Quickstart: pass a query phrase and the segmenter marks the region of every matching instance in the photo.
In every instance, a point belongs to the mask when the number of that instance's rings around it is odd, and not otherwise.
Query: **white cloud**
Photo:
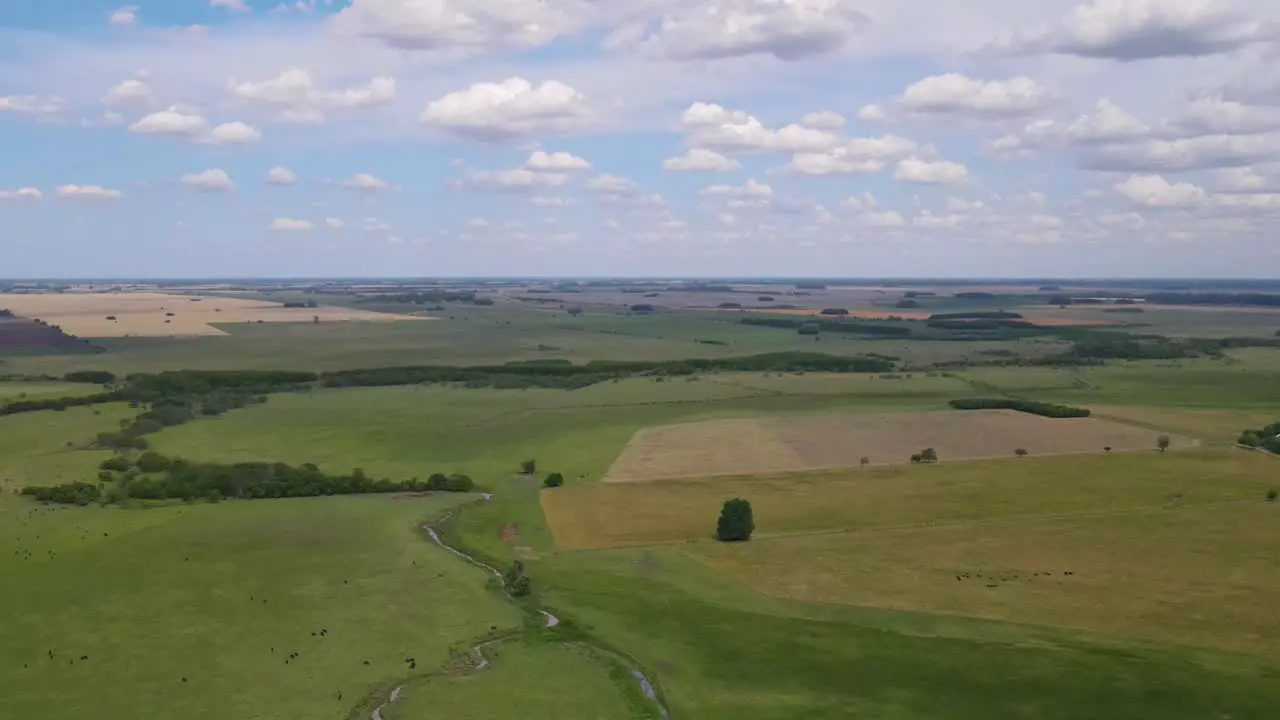
[[[1093,148],[1081,159],[1081,165],[1087,169],[1129,172],[1145,174],[1245,166],[1280,157],[1280,133],[1261,135],[1207,135],[1171,140],[1148,138],[1133,142]]]
[[[766,127],[757,119],[742,111],[730,111],[717,104],[695,102],[682,113],[681,122],[687,133],[686,142],[689,146],[728,152],[819,152],[835,147],[843,141],[840,135],[826,130],[794,124],[774,130]]]
[[[209,6],[212,8],[222,7],[234,12],[246,12],[250,10],[246,5],[244,0],[209,0]]]
[[[134,102],[144,102],[150,99],[150,88],[143,81],[135,79],[128,79],[110,88],[104,98],[104,102],[110,104],[122,104]]]
[[[904,181],[925,184],[955,184],[965,182],[969,176],[967,168],[963,165],[945,160],[931,161],[922,160],[915,157],[911,157],[898,161],[893,178]]]
[[[807,127],[835,130],[845,127],[846,121],[843,115],[832,111],[817,111],[805,115],[801,120],[800,124]]]
[[[198,173],[184,174],[181,179],[182,184],[207,192],[222,192],[234,190],[234,184],[228,174],[223,169],[208,169]]]
[[[1098,100],[1092,114],[1081,115],[1066,131],[1072,141],[1080,143],[1107,143],[1144,137],[1151,131],[1149,127],[1104,97]]]
[[[446,131],[475,139],[489,141],[506,140],[525,135],[559,134],[582,126],[592,117],[585,96],[563,83],[551,79],[536,86],[522,77],[511,77],[498,83],[490,82],[475,83],[466,89],[450,93],[430,103],[420,117],[421,121]]]
[[[336,90],[322,89],[309,73],[301,68],[292,67],[284,70],[276,77],[262,81],[228,82],[227,89],[234,98],[241,102],[265,105],[281,108],[274,118],[277,122],[306,125],[318,125],[325,121],[324,110],[372,108],[388,105],[394,102],[397,94],[397,86],[394,78],[385,76],[374,77],[365,85]]]
[[[1031,32],[999,44],[1002,48],[1020,52],[1053,52],[1091,58],[1131,61],[1163,57],[1194,57],[1230,52],[1251,44],[1275,38],[1274,29],[1267,24],[1235,12],[1230,3],[1219,0],[1092,0],[1076,7],[1070,15],[1052,27]]]
[[[879,172],[886,166],[883,158],[861,156],[851,153],[848,148],[838,148],[825,153],[796,153],[784,169],[805,175],[819,176],[832,174],[871,173]]]
[[[261,139],[262,135],[260,131],[251,126],[239,121],[234,121],[221,124],[213,128],[210,134],[210,141],[214,144],[235,144],[239,145],[256,143]]]
[[[946,208],[949,212],[956,213],[966,213],[977,212],[985,209],[985,204],[980,201],[969,201],[952,196],[947,198],[946,204]]]
[[[531,198],[532,204],[538,207],[569,207],[576,206],[580,204],[576,199],[556,196],[538,196]]]
[[[198,115],[182,113],[176,106],[147,115],[129,126],[129,131],[142,134],[169,135],[192,137],[201,134],[207,126],[207,121]]]
[[[352,0],[350,6],[337,13],[332,24],[339,32],[376,39],[396,48],[412,50],[435,50],[455,48],[525,48],[543,45],[562,35],[576,32],[585,21],[591,5],[583,0],[558,0],[554,3],[511,0]]]
[[[861,107],[857,114],[858,121],[867,122],[879,122],[886,120],[886,114],[882,107],[876,104],[868,104]]]
[[[587,160],[567,152],[553,152],[549,153],[540,150],[533,152],[523,167],[536,172],[553,173],[569,173],[589,170],[591,166]]]
[[[792,61],[831,52],[840,48],[869,21],[856,7],[860,4],[849,0],[719,0],[715,2],[691,2],[674,4],[658,25],[650,31],[643,29],[631,30],[632,37],[646,50],[674,59],[711,59],[758,54],[770,54],[780,59]]]
[[[685,154],[668,158],[663,161],[662,166],[664,170],[675,172],[731,172],[741,170],[741,164],[736,160],[711,150],[700,148],[690,148]]]
[[[1136,205],[1157,208],[1187,207],[1202,204],[1206,199],[1206,193],[1202,188],[1188,183],[1170,183],[1160,175],[1133,175],[1124,181],[1114,186],[1115,191]]]
[[[337,218],[326,218],[323,223],[328,227],[334,229],[340,229],[344,227],[345,223],[341,220]]]
[[[1180,116],[1171,123],[1181,133],[1199,135],[1225,134],[1240,135],[1280,131],[1280,109],[1248,105],[1214,96],[1199,97],[1189,103]]]
[[[567,174],[540,172],[521,167],[501,170],[475,172],[468,175],[462,184],[477,189],[504,192],[522,192],[536,189],[563,185],[568,179]]]
[[[63,185],[56,189],[57,196],[67,198],[102,199],[118,199],[124,195],[121,191],[96,185]]]
[[[108,17],[109,24],[113,26],[134,26],[137,22],[140,8],[135,5],[120,7],[112,12]]]
[[[773,188],[769,185],[758,182],[749,178],[743,186],[715,185],[704,188],[700,193],[706,195],[727,195],[741,197],[767,198],[773,196]]]
[[[8,191],[0,190],[0,200],[38,200],[42,198],[43,194],[38,188],[30,187],[24,187],[13,191]]]
[[[375,217],[367,217],[362,220],[361,229],[370,232],[388,232],[392,229],[390,224]]]
[[[905,108],[915,113],[942,114],[956,114],[976,116],[1012,116],[1029,114],[1044,107],[1048,99],[1046,90],[1029,77],[1019,76],[1005,81],[995,80],[985,81],[972,79],[957,73],[926,77],[906,88],[898,102]]]
[[[343,181],[342,186],[349,189],[369,192],[389,189],[393,187],[390,183],[369,173],[357,173],[347,180]]]
[[[309,231],[313,229],[313,225],[310,221],[285,217],[277,217],[270,223],[270,229],[276,231]]]
[[[905,221],[899,212],[893,211],[868,211],[857,216],[858,221],[864,226],[878,228],[890,228],[901,227],[905,225]]]
[[[1214,171],[1213,176],[1214,188],[1222,192],[1255,192],[1278,186],[1275,181],[1261,174],[1254,167],[1237,167]]]
[[[277,166],[269,170],[264,181],[268,184],[279,186],[285,186],[292,185],[297,181],[297,177],[296,173],[289,169],[282,166]]]
[[[637,195],[640,191],[639,186],[633,181],[627,178],[616,175],[606,173],[597,176],[586,183],[588,189],[601,194],[620,197]]]

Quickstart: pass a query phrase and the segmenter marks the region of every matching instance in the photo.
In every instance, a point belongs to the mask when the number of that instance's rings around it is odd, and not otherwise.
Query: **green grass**
[[[87,395],[102,391],[101,386],[82,383],[44,382],[34,382],[14,381],[12,382],[0,382],[0,404],[21,400],[29,400]]]
[[[385,708],[381,714],[388,720],[433,720],[445,715],[452,720],[582,720],[645,718],[650,717],[627,700],[630,688],[636,682],[628,676],[611,677],[611,666],[597,654],[581,646],[524,640],[498,644],[485,651],[491,660],[490,668],[471,674],[429,678],[406,685],[396,703]]]

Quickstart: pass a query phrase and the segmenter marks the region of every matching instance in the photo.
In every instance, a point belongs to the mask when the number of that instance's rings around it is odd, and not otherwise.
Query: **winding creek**
[[[666,707],[658,696],[653,684],[638,667],[633,666],[624,658],[604,648],[594,647],[596,651],[610,655],[628,665],[628,670],[637,681],[644,695],[657,706],[661,720],[668,720],[670,716]],[[423,524],[423,528],[435,544],[472,565],[476,566],[497,577],[509,599],[515,600],[506,590],[506,583],[501,571],[443,542],[431,524]],[[476,672],[486,669],[489,665],[489,661],[482,651],[485,647],[510,640],[510,636],[480,643],[471,648],[478,661],[470,672]],[[384,720],[381,713],[386,706],[397,701],[404,685],[393,688],[386,701],[372,711],[371,720]],[[545,627],[553,628],[560,624],[560,619],[545,609],[537,609],[546,619]],[[437,525],[447,520],[453,515],[452,511],[436,521]],[[485,493],[482,502],[487,502],[492,496]]]

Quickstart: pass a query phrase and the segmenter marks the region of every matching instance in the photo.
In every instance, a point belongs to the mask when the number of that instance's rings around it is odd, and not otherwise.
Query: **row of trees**
[[[23,489],[22,493],[44,502],[82,504],[96,501],[119,502],[128,499],[161,500],[170,499],[193,500],[201,498],[216,501],[224,498],[251,499],[404,492],[471,492],[477,486],[467,475],[434,473],[424,481],[417,478],[401,481],[369,477],[361,468],[342,475],[325,473],[312,463],[294,466],[284,463],[251,462],[230,464],[193,462],[179,458],[171,458],[155,453],[144,453],[134,461],[121,455],[104,462],[98,485],[80,482],[48,487],[32,486]],[[106,483],[108,479],[115,480],[109,488]]]
[[[1008,409],[1053,418],[1072,418],[1087,417],[1091,416],[1091,411],[1085,408],[1012,398],[968,398],[952,400],[948,403],[954,410]]]
[[[1238,439],[1238,443],[1245,446],[1262,449],[1275,454],[1280,454],[1280,421],[1258,429],[1245,430]]]

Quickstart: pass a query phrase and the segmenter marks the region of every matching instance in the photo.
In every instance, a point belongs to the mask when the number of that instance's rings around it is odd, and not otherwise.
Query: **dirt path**
[[[423,528],[435,544],[470,564],[480,568],[497,577],[507,597],[514,602],[515,598],[507,591],[505,580],[501,571],[443,542],[431,524],[423,524]],[[595,646],[596,651],[615,657],[625,663],[632,676],[636,679],[646,697],[655,703],[662,720],[668,720],[670,716],[666,707],[658,696],[652,683],[639,668],[631,664],[630,661],[614,652]],[[510,636],[475,644],[471,649],[479,662],[468,672],[476,672],[486,669],[490,663],[483,651],[486,647],[512,639]],[[396,702],[403,688],[403,684],[394,688],[385,702],[377,706],[371,713],[371,720],[384,720],[381,712],[386,706]],[[554,628],[560,624],[560,619],[544,608],[536,611],[546,618],[545,628]],[[454,514],[451,512],[435,521],[437,525],[447,520]],[[488,502],[493,495],[485,494],[480,502]]]

